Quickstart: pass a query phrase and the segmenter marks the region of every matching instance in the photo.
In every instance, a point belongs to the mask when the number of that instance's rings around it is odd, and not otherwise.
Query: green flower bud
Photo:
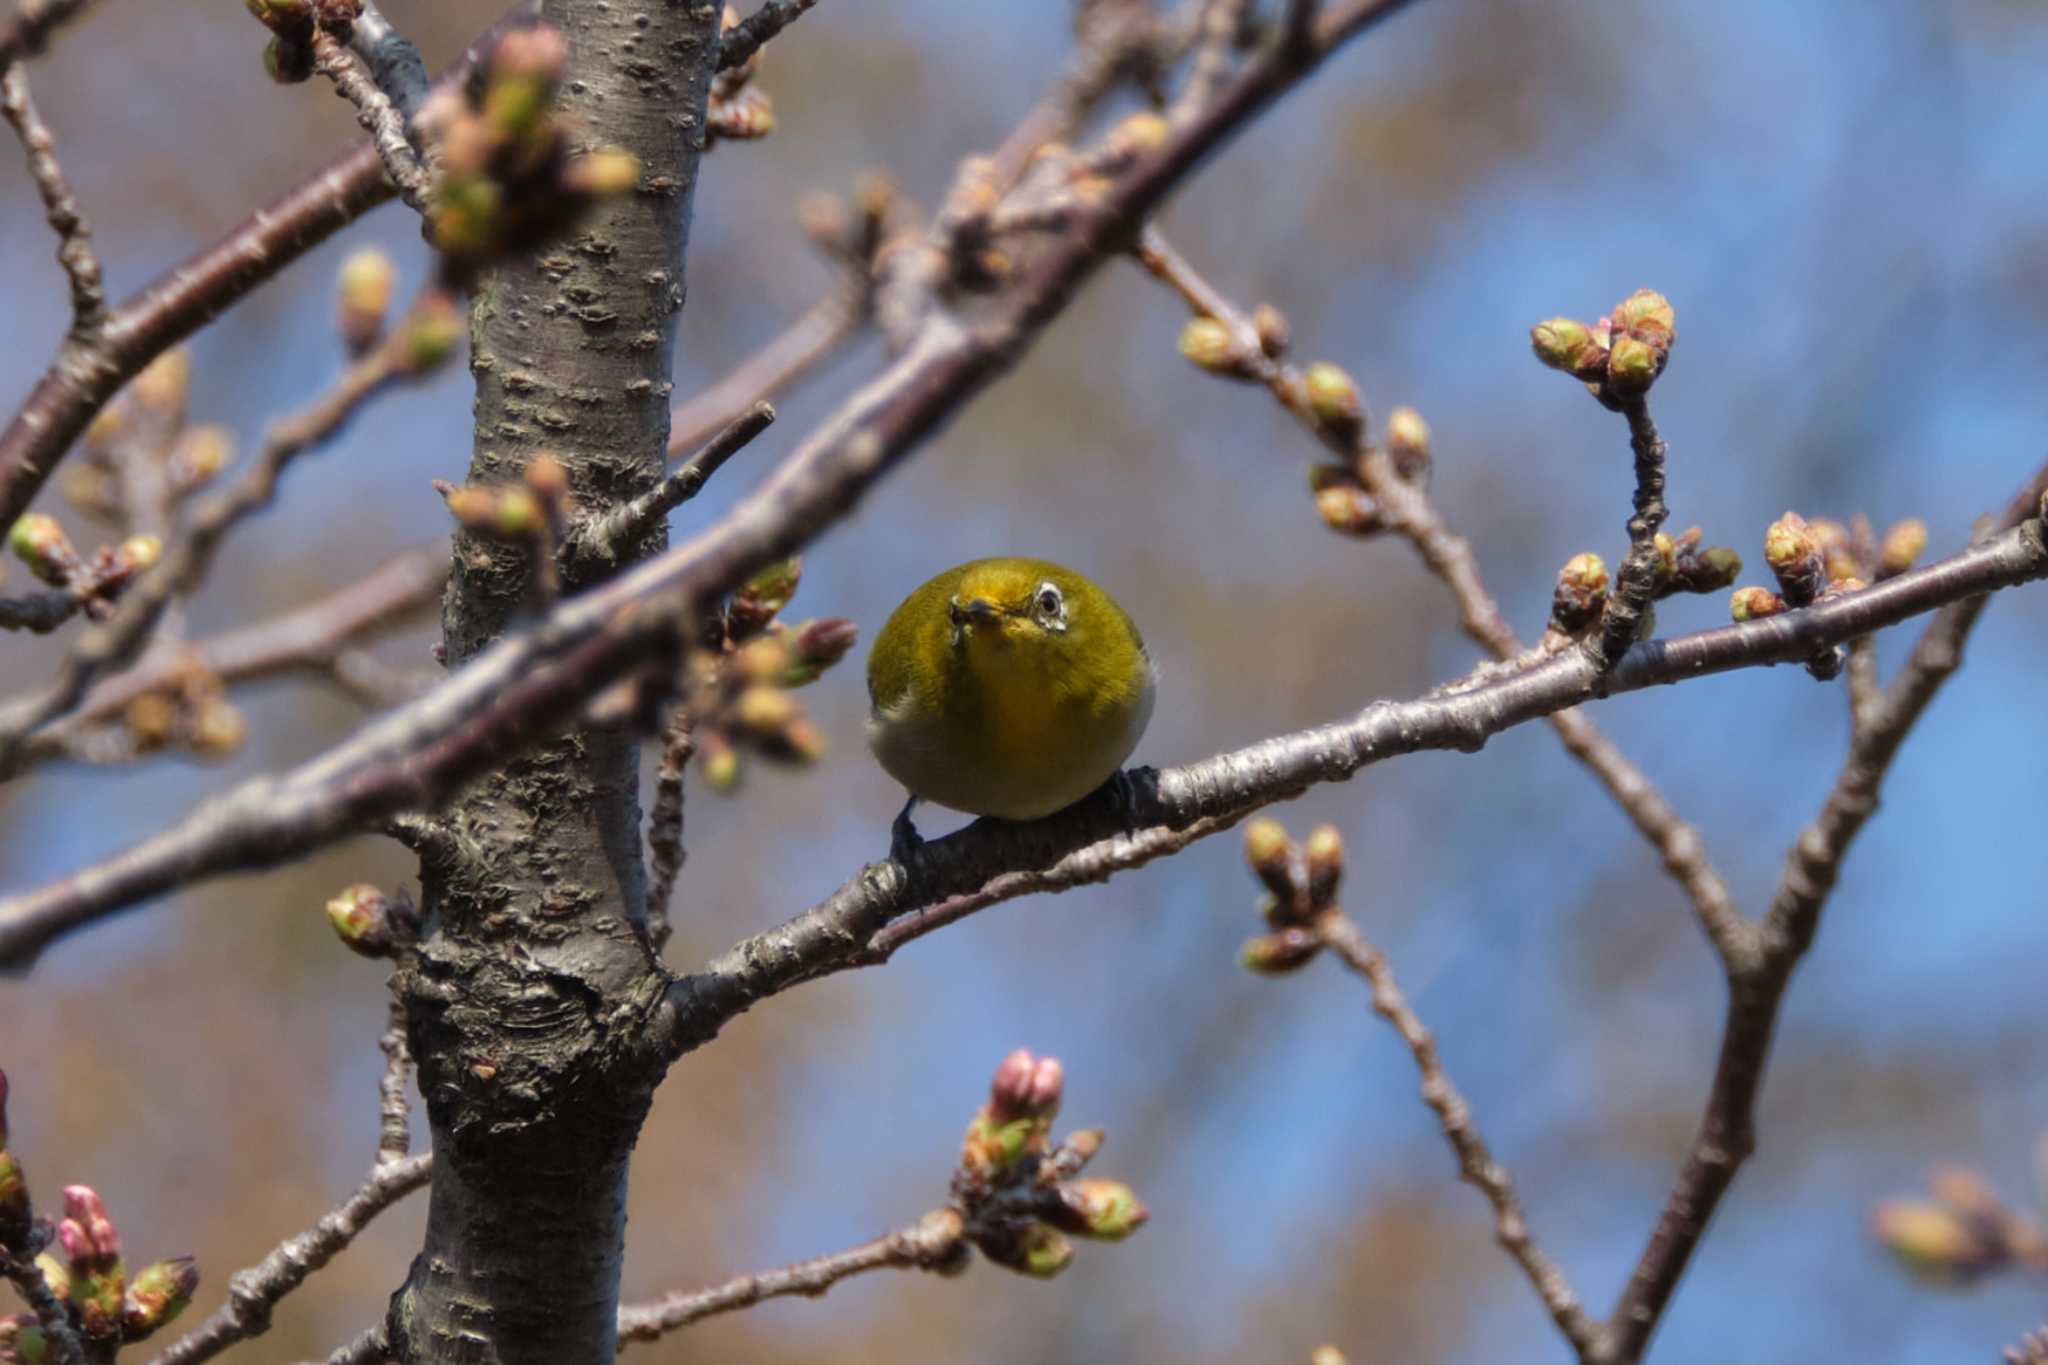
[[[397,273],[395,264],[387,253],[376,247],[365,247],[354,252],[344,260],[339,273],[336,324],[344,344],[351,355],[361,354],[374,344],[381,332],[391,304]]]
[[[1247,378],[1254,372],[1249,359],[1239,348],[1234,332],[1224,322],[1211,317],[1203,316],[1190,319],[1184,326],[1178,342],[1180,353],[1190,362],[1210,373],[1232,378]]]
[[[50,1358],[48,1340],[40,1324],[32,1314],[21,1314],[0,1319],[0,1365],[46,1365]]]
[[[1877,576],[1880,580],[1906,572],[1926,549],[1929,538],[1928,528],[1920,518],[1908,518],[1895,524],[1886,532],[1880,548]]]
[[[791,600],[801,580],[801,559],[792,557],[771,564],[758,572],[734,594],[727,615],[727,630],[736,639],[744,639],[763,629]]]
[[[0,1145],[0,1244],[18,1244],[29,1229],[31,1218],[31,1205],[23,1170],[19,1160],[10,1150]]]
[[[1794,605],[1803,605],[1813,600],[1826,584],[1825,558],[1821,542],[1806,521],[1796,513],[1789,511],[1768,527],[1765,542],[1765,559],[1777,578],[1786,600]]]
[[[1389,456],[1398,475],[1404,479],[1413,482],[1427,473],[1431,459],[1431,431],[1423,417],[1413,407],[1399,406],[1388,413],[1386,443]]]
[[[79,567],[78,558],[60,524],[49,514],[31,512],[23,515],[14,523],[9,536],[10,547],[37,578],[54,586],[66,586]]]
[[[1606,352],[1585,324],[1569,318],[1557,317],[1531,328],[1532,350],[1543,365],[1586,379],[1597,378],[1606,361]]]
[[[45,1251],[35,1257],[34,1262],[51,1294],[60,1302],[69,1304],[72,1296],[72,1280],[69,1266],[53,1252]]]
[[[1326,907],[1331,903],[1344,870],[1344,850],[1341,836],[1334,826],[1323,824],[1313,830],[1304,844],[1304,858],[1307,875],[1307,886],[1310,905],[1316,908]]]
[[[616,148],[607,147],[584,155],[569,163],[563,173],[563,187],[571,192],[594,199],[612,198],[636,189],[641,181],[642,169],[639,160],[630,153]]]
[[[1364,421],[1362,404],[1354,381],[1341,367],[1329,362],[1318,362],[1309,366],[1303,375],[1304,394],[1309,411],[1321,426],[1334,433],[1354,438],[1362,432]]]
[[[497,535],[514,540],[526,539],[539,533],[546,526],[546,515],[538,500],[529,489],[521,487],[507,487],[497,491],[491,528]]]
[[[738,784],[741,775],[738,754],[732,744],[722,735],[714,731],[701,735],[699,742],[699,766],[706,782],[715,792],[724,793],[732,791]]]
[[[1368,536],[1384,529],[1384,519],[1377,502],[1358,488],[1334,485],[1317,492],[1315,501],[1318,514],[1327,526],[1340,533],[1356,537]]]
[[[1668,350],[1675,339],[1675,313],[1669,301],[1660,293],[1646,288],[1638,290],[1618,305],[1611,316],[1613,329],[1643,342],[1658,350]]]
[[[1149,1214],[1128,1185],[1114,1180],[1090,1179],[1068,1182],[1058,1187],[1060,1202],[1059,1227],[1068,1232],[1103,1240],[1122,1240],[1144,1224]]]
[[[463,321],[454,298],[438,290],[422,294],[401,322],[395,341],[393,366],[399,374],[416,377],[431,373],[451,357],[463,334]]]
[[[240,710],[220,696],[206,697],[196,708],[190,737],[191,749],[198,756],[211,759],[225,758],[239,751],[247,737],[247,720]]]
[[[396,950],[416,938],[418,923],[417,911],[407,896],[389,897],[373,884],[359,883],[346,887],[325,905],[326,913],[332,927],[344,945],[361,955],[374,958],[392,956]]]
[[[1738,588],[1731,596],[1730,613],[1733,620],[1739,623],[1763,618],[1779,614],[1787,609],[1787,604],[1775,594],[1764,588],[1756,586]]]
[[[1240,964],[1259,975],[1281,975],[1298,969],[1309,961],[1322,945],[1311,929],[1297,924],[1290,924],[1246,941],[1240,951]]]
[[[1597,620],[1604,610],[1610,583],[1607,567],[1599,555],[1588,552],[1575,555],[1560,570],[1553,596],[1551,622],[1558,630],[1569,635],[1576,635]]]
[[[195,1260],[189,1256],[152,1262],[138,1273],[128,1288],[123,1310],[123,1335],[126,1342],[140,1341],[176,1318],[189,1304],[200,1279]]]
[[[1026,1228],[1020,1238],[1020,1259],[1014,1267],[1023,1273],[1038,1278],[1050,1278],[1064,1270],[1074,1257],[1074,1247],[1066,1237],[1044,1224],[1034,1223]]]
[[[1914,1200],[1893,1200],[1878,1205],[1871,1218],[1872,1234],[1909,1272],[1921,1278],[1948,1283],[1973,1278],[2003,1261],[2005,1249],[1987,1240],[1984,1230],[1968,1217],[1941,1204]]]
[[[1618,393],[1637,395],[1647,392],[1656,379],[1661,368],[1662,356],[1653,346],[1637,337],[1624,335],[1614,338],[1608,353],[1607,372],[1609,381]]]
[[[1277,360],[1285,354],[1291,343],[1291,330],[1285,316],[1272,304],[1260,303],[1254,310],[1252,321],[1262,351],[1268,358]]]
[[[234,447],[232,435],[222,426],[206,424],[186,428],[180,434],[170,456],[170,473],[174,487],[181,493],[188,492],[208,482],[219,474],[232,459]]]

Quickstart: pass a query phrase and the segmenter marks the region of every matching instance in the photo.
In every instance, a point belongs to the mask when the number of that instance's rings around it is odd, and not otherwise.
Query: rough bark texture
[[[436,1153],[426,1244],[388,1315],[393,1356],[400,1361],[492,1365],[613,1358],[627,1163],[660,1069],[640,1040],[663,983],[644,946],[636,748],[628,734],[577,729],[475,782],[448,811],[457,852],[422,866],[429,931],[401,985]],[[639,191],[607,204],[558,246],[500,268],[480,286],[472,311],[476,423],[471,482],[513,482],[537,451],[550,450],[566,465],[579,507],[600,513],[644,491],[663,475],[675,320],[682,304],[684,251],[709,81],[717,53],[717,7],[694,0],[548,0],[542,16],[565,33],[572,51],[561,100],[586,145],[613,144],[636,154],[644,171]],[[449,668],[479,653],[531,604],[524,549],[462,536],[443,609]],[[606,566],[567,564],[564,587],[573,591]],[[639,551],[660,545],[658,528]]]

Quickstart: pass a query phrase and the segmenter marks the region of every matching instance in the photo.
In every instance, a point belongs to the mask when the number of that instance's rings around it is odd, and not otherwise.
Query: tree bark
[[[615,1339],[628,1160],[662,1066],[642,1040],[665,980],[646,949],[636,742],[632,734],[583,726],[475,782],[447,811],[455,852],[422,864],[425,938],[398,980],[436,1152],[425,1246],[391,1305],[387,1323],[394,1360],[482,1365],[611,1360]],[[582,146],[617,145],[640,158],[638,191],[605,203],[564,241],[487,276],[471,305],[476,426],[470,481],[512,482],[540,450],[564,463],[580,510],[598,515],[654,485],[664,472],[675,320],[682,306],[684,257],[720,8],[697,0],[546,0],[542,16],[567,37],[570,53],[560,100]],[[446,665],[453,670],[493,641],[531,604],[525,548],[459,536],[443,613]],[[595,560],[564,564],[564,589],[584,585],[611,567]],[[622,560],[659,549],[666,536],[659,528]]]

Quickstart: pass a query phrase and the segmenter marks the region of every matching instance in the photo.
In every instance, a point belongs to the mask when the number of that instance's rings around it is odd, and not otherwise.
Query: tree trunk
[[[640,1038],[664,982],[645,946],[637,750],[633,735],[582,726],[475,783],[447,812],[456,851],[422,864],[426,937],[399,979],[436,1154],[425,1246],[389,1311],[391,1355],[401,1362],[605,1362],[614,1354],[628,1159],[661,1069]],[[618,145],[641,160],[640,189],[604,204],[566,240],[487,276],[471,307],[476,420],[471,482],[513,482],[536,452],[549,450],[565,465],[579,509],[599,514],[649,487],[664,471],[675,320],[682,304],[685,247],[720,9],[697,0],[546,0],[542,14],[570,43],[561,101],[580,146]],[[459,535],[443,615],[447,666],[453,670],[497,638],[531,601],[525,548]],[[564,565],[570,591],[609,567],[597,562]],[[659,533],[621,558],[659,548]]]

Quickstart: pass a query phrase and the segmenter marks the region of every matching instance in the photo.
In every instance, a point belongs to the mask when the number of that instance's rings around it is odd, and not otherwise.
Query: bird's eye
[[[1062,606],[1062,598],[1057,588],[1049,583],[1041,586],[1037,598],[1037,605],[1040,613],[1048,617],[1058,617]]]

